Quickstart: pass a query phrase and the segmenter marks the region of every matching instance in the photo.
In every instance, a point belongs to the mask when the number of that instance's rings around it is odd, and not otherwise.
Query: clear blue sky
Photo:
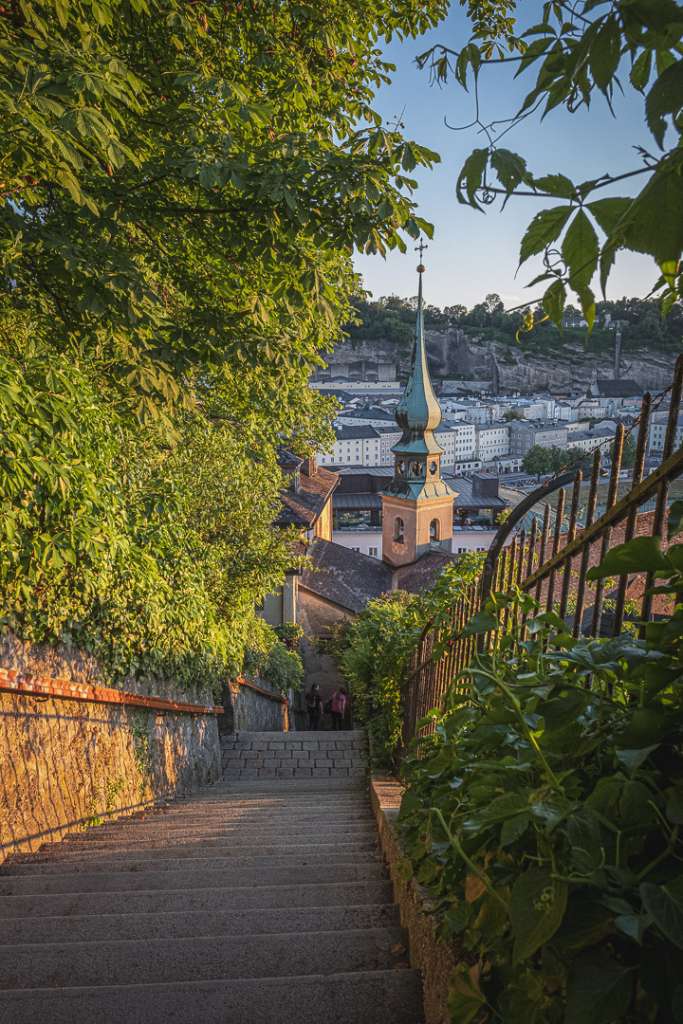
[[[435,235],[426,254],[425,300],[439,306],[462,303],[470,307],[492,291],[500,294],[507,308],[537,297],[543,290],[524,287],[541,268],[531,260],[516,274],[520,238],[535,212],[554,203],[523,198],[511,200],[503,213],[497,203],[483,214],[456,202],[455,184],[461,165],[472,149],[485,144],[475,131],[452,132],[443,123],[466,124],[473,118],[473,98],[453,82],[444,87],[430,84],[428,71],[416,68],[414,57],[438,41],[458,50],[469,36],[469,24],[458,2],[453,0],[452,10],[443,25],[417,40],[395,41],[386,48],[386,58],[396,65],[393,81],[379,92],[375,106],[387,122],[403,112],[406,136],[440,153],[442,161],[434,170],[417,172],[419,213],[435,225]],[[532,117],[508,134],[503,145],[524,156],[534,174],[563,172],[576,181],[628,170],[640,165],[632,146],[640,144],[652,151],[655,145],[645,125],[643,99],[629,86],[615,98],[616,119],[611,115],[602,97],[596,97],[591,109],[570,115],[562,108],[551,112],[543,123]],[[387,257],[358,255],[354,264],[374,297],[392,294],[411,296],[416,293],[415,254],[392,253]],[[514,64],[484,68],[480,84],[482,120],[512,116],[534,80],[529,73],[513,81]],[[620,254],[610,280],[607,298],[645,295],[658,275],[651,260],[632,254]],[[540,20],[541,0],[519,0],[519,24],[525,27]],[[629,194],[628,182],[612,188],[612,194]]]

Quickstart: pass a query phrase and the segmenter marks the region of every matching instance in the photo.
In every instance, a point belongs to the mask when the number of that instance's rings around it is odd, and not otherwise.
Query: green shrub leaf
[[[655,572],[669,568],[669,563],[661,549],[659,539],[654,537],[640,537],[623,544],[619,545],[610,550],[601,564],[588,572],[588,579],[595,580],[610,576],[626,574],[634,572]]]
[[[601,951],[593,951],[583,955],[575,961],[570,974],[567,995],[567,1002],[564,1024],[608,1024],[621,1019],[630,1002],[632,986],[631,971],[612,959]]]
[[[644,907],[650,914],[654,922],[663,934],[680,949],[683,949],[683,906],[668,893],[665,887],[646,882],[640,885],[640,892]]]
[[[567,903],[567,886],[565,882],[554,880],[548,869],[533,868],[518,877],[512,889],[511,910],[511,919],[514,938],[513,961],[517,962],[527,959],[554,935],[562,921]]]

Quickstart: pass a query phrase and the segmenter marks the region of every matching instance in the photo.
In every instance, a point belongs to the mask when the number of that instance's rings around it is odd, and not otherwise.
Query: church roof
[[[643,388],[635,381],[628,379],[601,379],[599,378],[596,383],[595,388],[599,396],[610,398],[642,397],[643,393]]]
[[[446,566],[457,560],[461,557],[450,552],[438,551],[430,551],[415,562],[405,566],[394,569],[394,588],[403,590],[413,593],[420,593],[432,587]]]
[[[430,551],[415,562],[399,568],[393,568],[384,562],[333,542],[315,538],[307,547],[305,552],[310,563],[302,572],[299,578],[299,585],[310,592],[355,614],[360,613],[370,600],[396,589],[419,593],[433,585],[447,564],[457,560],[459,556],[444,552]]]
[[[308,529],[313,527],[339,481],[338,474],[318,466],[312,476],[302,471],[298,475],[298,490],[293,485],[281,492],[282,507],[275,524],[281,526],[293,525]]]
[[[393,570],[384,562],[333,542],[315,538],[307,547],[306,554],[311,564],[303,569],[299,581],[301,587],[354,613],[360,613],[369,601],[392,589]]]

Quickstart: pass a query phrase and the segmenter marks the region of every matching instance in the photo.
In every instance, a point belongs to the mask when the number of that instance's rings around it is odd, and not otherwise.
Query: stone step
[[[328,871],[328,877],[333,878],[338,866],[346,865],[379,863],[380,858],[377,850],[368,849],[343,853],[334,846],[327,845],[324,858],[314,846],[287,853],[280,849],[273,853],[254,852],[210,857],[176,858],[174,846],[167,847],[157,855],[142,856],[128,853],[112,854],[97,859],[44,861],[40,862],[32,860],[21,863],[10,863],[4,867],[0,880],[9,877],[39,877],[74,874],[81,876],[97,873],[112,873],[132,872],[136,873],[198,871],[222,871],[227,872],[262,866],[306,872],[309,868],[324,865]]]
[[[128,940],[0,947],[0,988],[7,990],[27,988],[56,988],[144,984],[236,978],[255,978],[384,970],[405,962],[405,935],[399,927],[335,932],[248,934],[237,936],[205,937]]]
[[[272,827],[287,825],[298,828],[308,826],[323,827],[327,824],[339,826],[360,823],[372,823],[370,812],[365,808],[342,810],[336,812],[332,809],[325,811],[307,811],[303,808],[296,808],[291,811],[277,809],[270,814],[266,808],[245,809],[241,812],[230,813],[223,811],[182,815],[161,815],[157,817],[133,821],[126,820],[96,827],[92,830],[92,834],[106,835],[115,834],[129,830],[141,831],[147,828],[158,828],[162,829],[179,828],[191,829],[196,827],[216,829],[226,827],[267,824]]]
[[[123,987],[75,988],[4,993],[0,1005],[5,1014],[0,1020],[13,1024],[138,1024],[284,1024],[291,1021],[297,1024],[421,1024],[423,1017],[419,972],[408,970],[384,971],[290,977],[178,983],[166,985],[136,985]]]
[[[237,825],[221,828],[188,828],[174,827],[166,828],[162,826],[129,830],[123,829],[116,833],[102,833],[89,840],[94,846],[103,842],[156,840],[167,843],[197,842],[214,840],[228,842],[247,839],[254,845],[263,842],[276,845],[280,839],[284,844],[294,839],[304,843],[323,841],[332,842],[345,837],[353,841],[375,836],[376,832],[371,825],[362,823],[345,825],[329,824],[323,826],[298,829],[294,827],[271,828],[265,822],[260,825],[248,825],[241,828]]]
[[[367,790],[364,785],[340,788],[336,784],[327,783],[323,789],[319,786],[314,788],[311,783],[292,785],[288,783],[281,783],[276,787],[270,787],[267,793],[258,792],[246,793],[242,797],[235,783],[219,782],[191,800],[180,800],[172,805],[164,804],[148,813],[168,813],[176,808],[181,809],[218,804],[265,806],[275,807],[304,806],[308,805],[324,807],[328,806],[369,805]],[[330,795],[330,789],[334,789],[334,796]]]
[[[325,906],[213,911],[187,911],[179,913],[128,913],[79,916],[6,919],[0,922],[0,945],[60,943],[169,938],[181,938],[252,934],[282,933],[288,931],[305,932],[354,930],[368,928],[396,928],[400,926],[398,908],[393,904],[368,903],[360,906]]]
[[[294,790],[299,790],[303,800],[305,793],[328,794],[327,800],[337,799],[331,796],[332,792],[367,793],[367,782],[365,778],[359,777],[321,779],[310,777],[294,779],[281,778],[277,780],[276,790],[278,794],[289,795]],[[222,783],[225,788],[224,793],[232,793],[237,797],[241,797],[253,795],[260,793],[273,793],[273,780],[240,780],[230,779]]]
[[[193,801],[183,801],[171,806],[166,805],[134,816],[135,820],[151,815],[169,816],[176,813],[201,812],[205,810],[208,814],[212,809],[226,809],[248,807],[277,810],[300,809],[310,808],[317,811],[324,811],[332,808],[342,810],[363,808],[370,809],[367,793],[364,788],[334,791],[334,795],[319,791],[312,792],[307,788],[300,796],[293,792],[289,785],[272,787],[268,794],[246,794],[242,797],[235,789],[235,783],[222,783],[211,794]]]
[[[314,882],[267,885],[227,885],[193,889],[114,892],[81,892],[38,894],[0,897],[0,921],[18,918],[117,914],[124,912],[132,914],[202,912],[222,910],[253,910],[295,907],[340,906],[389,903],[393,900],[391,883],[383,878],[369,880],[328,882],[324,885]]]
[[[218,844],[201,842],[183,846],[174,844],[171,848],[167,843],[150,844],[112,841],[108,844],[76,843],[68,844],[68,848],[62,848],[64,844],[54,844],[35,854],[18,855],[5,865],[14,872],[14,867],[32,864],[39,865],[55,865],[62,863],[70,865],[75,862],[85,862],[116,856],[118,862],[123,858],[131,856],[144,859],[164,855],[180,860],[201,860],[226,857],[274,856],[301,855],[313,850],[322,861],[336,853],[345,854],[364,853],[377,850],[377,842],[374,837],[365,840],[334,843],[295,843],[266,846],[262,844],[248,844],[234,842]]]
[[[252,828],[266,825],[272,828],[276,828],[287,825],[294,827],[324,828],[328,825],[339,827],[343,825],[366,824],[373,823],[372,815],[366,810],[319,813],[305,813],[302,808],[289,814],[279,811],[273,814],[259,808],[257,811],[247,811],[243,814],[210,814],[179,816],[165,816],[156,821],[150,818],[137,821],[121,821],[108,825],[94,826],[79,834],[74,835],[80,839],[90,836],[114,836],[132,831],[149,831],[154,828],[161,830],[178,829],[210,828],[214,830],[221,828],[235,828],[246,824]]]
[[[285,781],[289,779],[305,779],[312,778],[344,780],[358,778],[364,778],[366,774],[366,768],[361,766],[353,767],[316,767],[300,766],[293,768],[283,766],[275,768],[233,768],[229,766],[223,768],[223,777],[227,779],[259,781],[278,779]]]
[[[294,876],[296,869],[290,865],[268,868],[254,866],[238,868],[223,867],[212,870],[206,868],[192,869],[185,866],[181,870],[133,872],[83,872],[54,874],[42,873],[27,876],[4,874],[0,875],[0,896],[96,892],[119,892],[228,887],[290,885],[299,880]],[[380,880],[383,876],[383,867],[378,861],[365,864],[343,864],[334,867],[334,881]],[[330,879],[330,871],[326,865],[308,865],[305,870],[307,883],[325,885]]]
[[[364,729],[356,730],[306,730],[282,732],[275,731],[253,732],[241,730],[235,733],[221,735],[221,744],[237,740],[267,740],[273,742],[288,742],[333,739],[367,743],[367,738]]]

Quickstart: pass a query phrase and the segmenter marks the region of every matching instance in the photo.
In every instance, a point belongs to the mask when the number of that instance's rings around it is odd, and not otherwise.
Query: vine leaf
[[[683,152],[675,151],[663,160],[638,196],[633,200],[629,209],[608,239],[608,243],[612,242],[652,256],[660,264],[680,259],[683,248]]]
[[[529,957],[553,936],[561,924],[567,905],[567,883],[552,878],[549,870],[545,868],[533,868],[518,877],[512,888],[511,907],[511,921],[514,938],[513,960],[516,964]]]
[[[456,190],[458,201],[463,204],[472,206],[477,209],[482,210],[475,197],[476,191],[481,187],[488,160],[489,149],[481,148],[473,151],[464,163],[457,181]]]
[[[653,572],[670,569],[670,564],[661,550],[659,539],[655,537],[638,537],[628,543],[619,545],[610,550],[600,565],[589,570],[588,579],[595,580],[614,575],[622,575],[634,572]]]
[[[667,892],[665,888],[651,883],[643,883],[640,887],[640,894],[645,908],[652,917],[654,922],[665,936],[679,948],[683,949],[683,907]]]
[[[649,50],[644,50],[633,63],[630,75],[630,80],[632,84],[638,91],[643,92],[649,81],[651,72],[652,58],[652,52]]]
[[[566,301],[566,289],[564,283],[560,279],[556,279],[545,292],[542,302],[543,308],[550,318],[555,324],[560,325],[564,308]]]
[[[527,169],[526,161],[518,154],[506,149],[495,149],[491,156],[491,166],[497,173],[498,178],[505,189],[510,192],[523,181],[530,181],[531,177]]]
[[[571,969],[567,991],[567,1002],[564,1024],[584,1024],[589,1021],[593,1024],[608,1024],[622,1018],[630,1003],[632,986],[629,969],[613,960],[605,952],[593,950],[577,958]]]
[[[647,123],[660,148],[663,148],[667,126],[666,115],[672,115],[674,120],[683,107],[683,58],[668,66],[655,82],[648,94],[645,106]]]
[[[610,197],[596,200],[586,204],[588,208],[600,227],[608,236],[612,234],[632,203],[633,199],[625,197]]]
[[[606,20],[597,33],[596,37],[590,50],[589,62],[592,75],[595,83],[603,93],[607,93],[617,68],[621,55],[621,31],[616,18],[611,17]]]
[[[530,223],[523,237],[520,248],[520,267],[530,256],[540,253],[550,244],[557,239],[564,227],[573,209],[570,205],[550,208],[539,212]]]
[[[589,218],[583,209],[579,209],[572,221],[565,235],[562,246],[562,254],[569,271],[569,282],[572,288],[580,295],[588,288],[597,268],[599,252],[599,246],[597,234]]]
[[[549,175],[534,179],[534,186],[552,195],[570,199],[574,198],[576,194],[576,187],[569,178],[562,174],[558,173]]]

